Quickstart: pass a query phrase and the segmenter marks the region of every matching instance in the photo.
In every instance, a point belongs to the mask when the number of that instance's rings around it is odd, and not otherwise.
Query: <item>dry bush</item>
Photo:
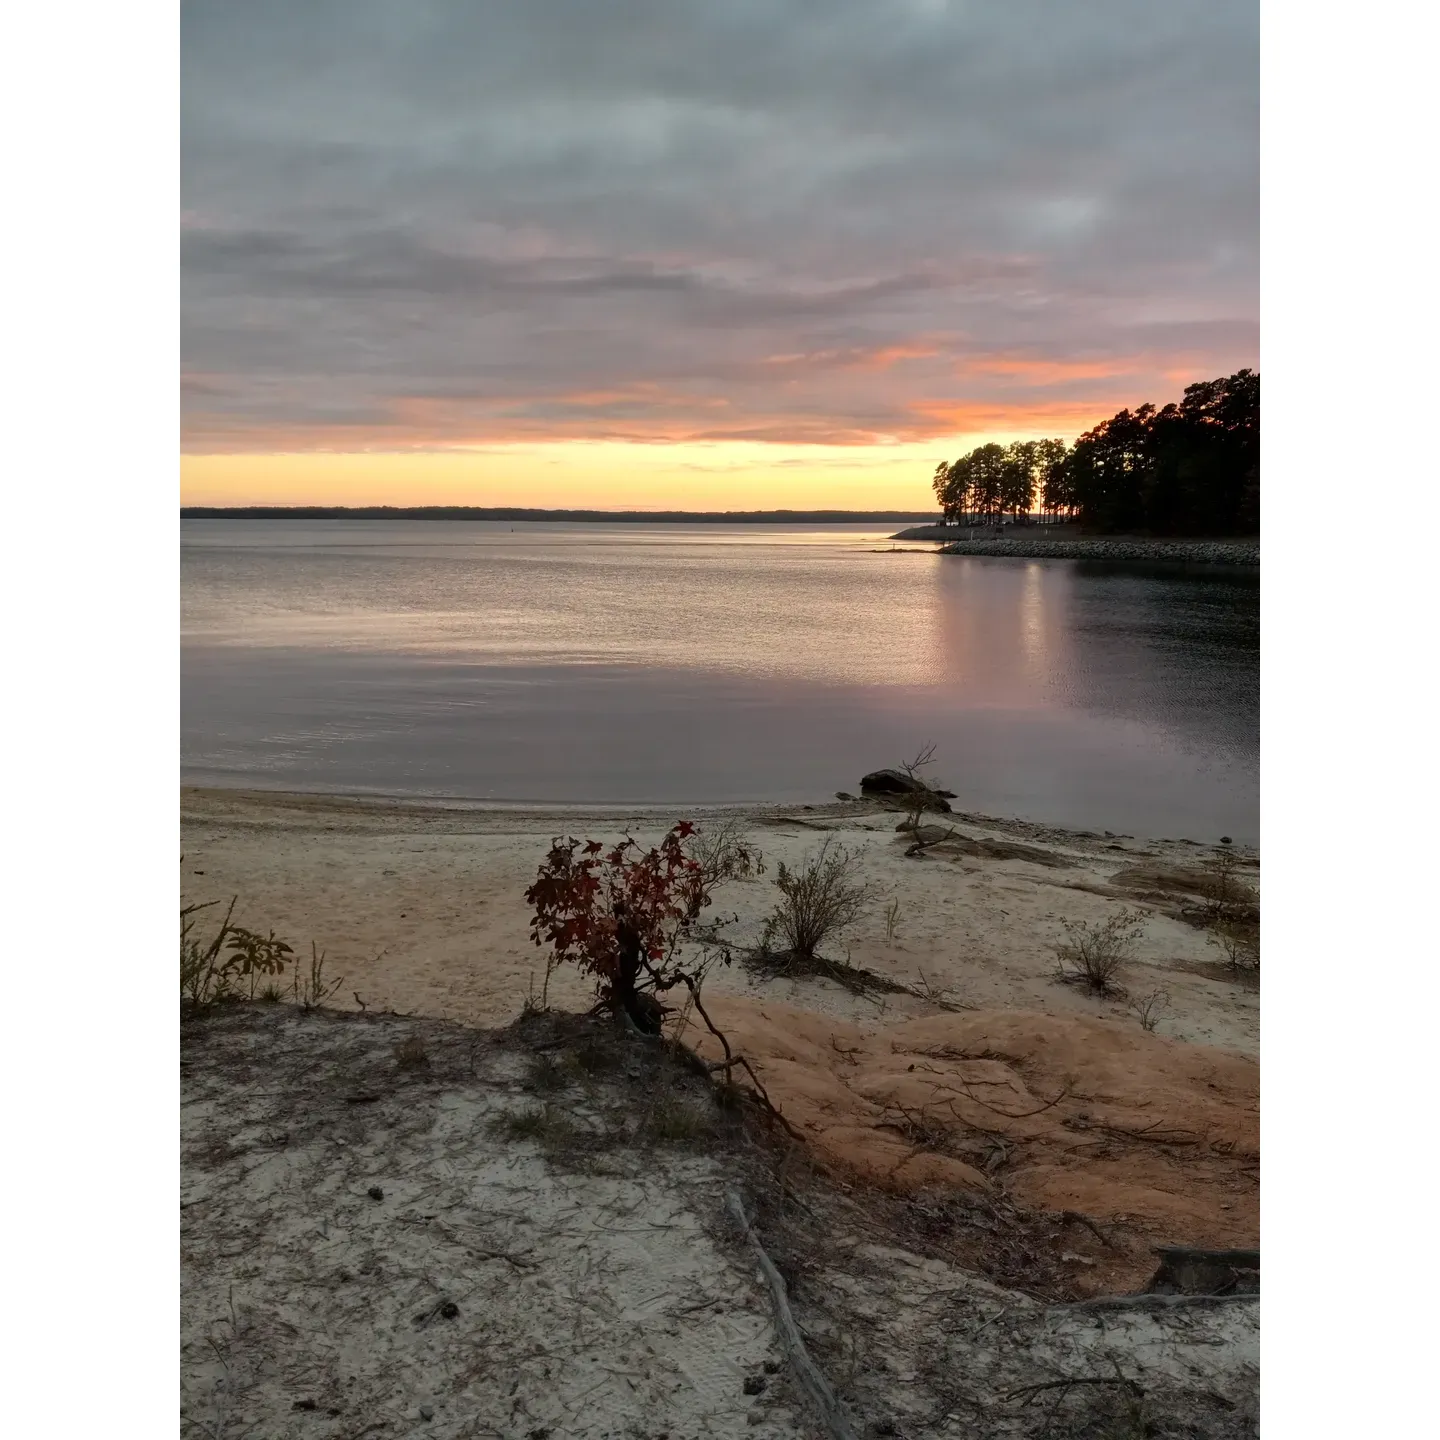
[[[1060,978],[1068,982],[1082,984],[1096,994],[1108,994],[1117,988],[1116,978],[1121,968],[1133,958],[1135,944],[1144,932],[1146,920],[1141,912],[1126,908],[1118,911],[1102,924],[1061,921],[1068,939],[1054,946],[1059,966]]]
[[[924,849],[937,841],[921,840],[923,818],[927,812],[949,813],[950,807],[945,796],[950,792],[941,791],[932,785],[919,773],[933,763],[935,746],[931,744],[922,749],[912,760],[903,762],[896,768],[909,779],[914,788],[900,797],[906,818],[897,826],[897,830],[915,832],[917,842],[906,852],[908,858],[923,854]]]
[[[757,877],[765,872],[762,853],[741,821],[733,816],[698,827],[685,843],[686,854],[699,866],[701,878],[707,890],[712,890],[723,882]]]
[[[956,1127],[953,1111],[949,1123],[931,1111],[929,1104],[916,1109],[897,1103],[885,1107],[879,1122],[880,1127],[895,1130],[910,1145],[920,1150],[943,1153],[950,1149]]]
[[[1232,851],[1224,850],[1215,853],[1205,861],[1206,883],[1203,923],[1210,931],[1209,940],[1221,948],[1231,969],[1238,971],[1258,971],[1260,960],[1260,906],[1258,890],[1241,875],[1241,861]]]
[[[919,772],[933,763],[935,744],[930,744],[917,753],[913,760],[901,763],[900,769],[918,788],[905,797],[907,819],[905,823],[912,830],[918,830],[923,817],[927,810],[935,807],[935,798],[928,783]]]
[[[1167,991],[1156,989],[1146,997],[1132,1001],[1129,1007],[1130,1011],[1136,1015],[1145,1031],[1151,1033],[1156,1031],[1159,1020],[1168,1009],[1170,996]]]
[[[793,871],[782,862],[777,866],[775,883],[782,897],[766,924],[761,948],[767,952],[779,949],[803,961],[814,961],[819,946],[855,923],[862,913],[869,888],[856,879],[861,854],[827,838],[817,853],[810,855]]]
[[[952,1011],[961,1008],[974,1008],[959,1005],[954,1001],[952,987],[937,984],[921,970],[917,970],[918,980],[916,985],[910,989],[910,993],[914,994],[930,1003]]]
[[[1243,877],[1240,858],[1231,850],[1219,850],[1203,861],[1205,902],[1204,915],[1213,923],[1253,916],[1258,921],[1259,898],[1257,890]]]
[[[1213,924],[1208,939],[1220,947],[1230,968],[1236,971],[1258,971],[1260,963],[1260,930],[1258,922],[1242,918],[1226,918]]]
[[[558,963],[556,957],[552,955],[547,961],[545,977],[541,992],[537,995],[535,991],[533,971],[529,977],[527,991],[522,1001],[520,1020],[528,1020],[545,1014],[549,1011],[548,998],[548,988],[551,976]]]

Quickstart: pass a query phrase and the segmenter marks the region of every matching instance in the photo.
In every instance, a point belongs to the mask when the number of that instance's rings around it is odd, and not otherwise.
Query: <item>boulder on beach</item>
[[[865,775],[860,782],[861,792],[873,794],[907,795],[923,791],[942,800],[955,798],[954,792],[929,786],[924,781],[892,768],[885,768]]]

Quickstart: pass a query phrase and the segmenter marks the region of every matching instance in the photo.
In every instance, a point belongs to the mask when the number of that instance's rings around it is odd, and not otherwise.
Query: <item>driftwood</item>
[[[777,1331],[788,1358],[802,1388],[816,1407],[829,1434],[836,1440],[857,1440],[856,1433],[829,1383],[810,1357],[789,1305],[785,1282],[755,1234],[738,1193],[731,1189],[726,1196],[727,1208],[753,1251],[770,1290]]]

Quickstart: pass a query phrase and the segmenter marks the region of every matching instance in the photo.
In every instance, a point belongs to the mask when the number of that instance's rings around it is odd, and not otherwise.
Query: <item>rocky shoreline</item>
[[[1193,540],[1160,538],[1100,537],[1046,538],[1019,536],[1012,538],[955,539],[939,547],[942,554],[1019,558],[1042,558],[1117,561],[1162,562],[1257,567],[1261,564],[1259,540]],[[941,527],[925,527],[896,535],[895,539],[945,539]]]

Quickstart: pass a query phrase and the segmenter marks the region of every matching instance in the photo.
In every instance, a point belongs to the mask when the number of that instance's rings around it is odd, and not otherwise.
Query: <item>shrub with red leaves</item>
[[[537,947],[551,946],[555,963],[571,962],[596,977],[600,1006],[625,1011],[644,1032],[657,1034],[664,1009],[644,987],[668,989],[676,980],[669,972],[679,946],[710,901],[715,884],[739,867],[703,865],[686,852],[686,841],[696,833],[694,824],[681,820],[656,847],[645,850],[629,836],[608,850],[599,841],[556,838],[525,898],[534,911],[530,936]],[[743,846],[744,863],[753,868],[759,857]]]

